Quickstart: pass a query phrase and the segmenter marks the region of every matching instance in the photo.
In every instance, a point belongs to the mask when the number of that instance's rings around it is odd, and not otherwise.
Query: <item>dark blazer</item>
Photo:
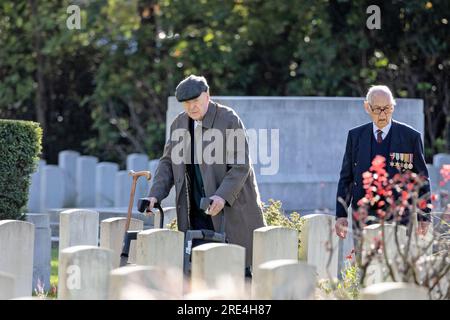
[[[371,156],[371,141],[373,133],[373,123],[371,122],[364,125],[351,129],[348,134],[345,153],[344,155],[337,192],[336,213],[336,217],[347,217],[347,209],[351,202],[353,210],[357,210],[357,203],[365,194],[362,181],[362,174],[369,170],[372,161]],[[392,124],[390,130],[391,138],[390,153],[408,153],[413,154],[413,167],[410,171],[423,175],[428,181],[428,185],[421,190],[421,195],[430,191],[428,173],[424,157],[423,146],[420,133],[411,127],[403,123],[392,120]],[[390,178],[400,171],[395,167],[390,166],[390,159],[386,159],[386,167]],[[339,197],[345,200],[347,207],[346,209],[339,200]],[[426,217],[419,215],[419,221]]]

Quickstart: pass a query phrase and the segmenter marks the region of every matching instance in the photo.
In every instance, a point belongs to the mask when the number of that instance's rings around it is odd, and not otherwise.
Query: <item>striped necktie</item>
[[[379,129],[376,131],[377,135],[377,143],[380,143],[378,144],[382,143],[383,140],[382,135],[383,131]]]

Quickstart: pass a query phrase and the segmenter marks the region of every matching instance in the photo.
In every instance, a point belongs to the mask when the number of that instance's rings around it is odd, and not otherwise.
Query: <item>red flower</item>
[[[372,162],[372,166],[373,166],[375,170],[378,169],[384,168],[385,166],[385,158],[381,156],[377,155],[373,160]]]
[[[355,251],[354,247],[349,254],[345,257],[347,260],[352,260],[352,256],[355,252]]]
[[[438,199],[438,195],[436,194],[432,194],[431,197],[431,201],[437,201]]]
[[[368,172],[370,171],[365,171],[367,172],[364,172],[362,176],[364,179],[371,178],[372,178],[372,173]]]
[[[402,200],[404,201],[408,200],[409,196],[408,192],[404,191],[402,191]]]
[[[382,219],[386,216],[386,212],[384,210],[380,209],[378,210],[377,211],[378,216]]]
[[[420,202],[419,200],[418,206],[419,204],[419,208],[423,210],[427,208],[427,204],[426,200],[421,200]]]

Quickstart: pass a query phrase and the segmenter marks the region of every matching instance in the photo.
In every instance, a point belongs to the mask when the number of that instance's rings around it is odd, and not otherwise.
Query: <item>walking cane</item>
[[[123,248],[120,261],[120,266],[124,266],[128,263],[128,259],[130,244],[132,239],[129,236],[129,228],[131,220],[132,215],[132,211],[137,181],[141,176],[145,176],[149,181],[151,178],[151,173],[148,171],[142,171],[136,172],[130,169],[129,174],[133,179],[129,202],[127,219],[125,227],[125,231],[123,243]]]

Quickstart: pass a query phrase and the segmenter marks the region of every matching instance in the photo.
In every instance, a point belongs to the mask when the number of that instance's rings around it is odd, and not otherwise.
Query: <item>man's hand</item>
[[[220,197],[216,195],[210,197],[213,201],[211,205],[209,207],[208,214],[212,216],[214,216],[216,215],[224,208],[225,204],[225,200]]]
[[[336,233],[341,239],[344,239],[346,237],[348,229],[348,222],[347,218],[343,217],[336,219],[335,227]]]
[[[153,211],[154,204],[158,202],[158,200],[154,197],[150,197],[146,199],[150,200],[149,201],[149,205],[146,210],[144,214],[147,216],[152,216],[153,214],[152,209]]]
[[[430,223],[429,221],[418,221],[417,230],[417,234],[423,236],[425,236],[428,230]]]

